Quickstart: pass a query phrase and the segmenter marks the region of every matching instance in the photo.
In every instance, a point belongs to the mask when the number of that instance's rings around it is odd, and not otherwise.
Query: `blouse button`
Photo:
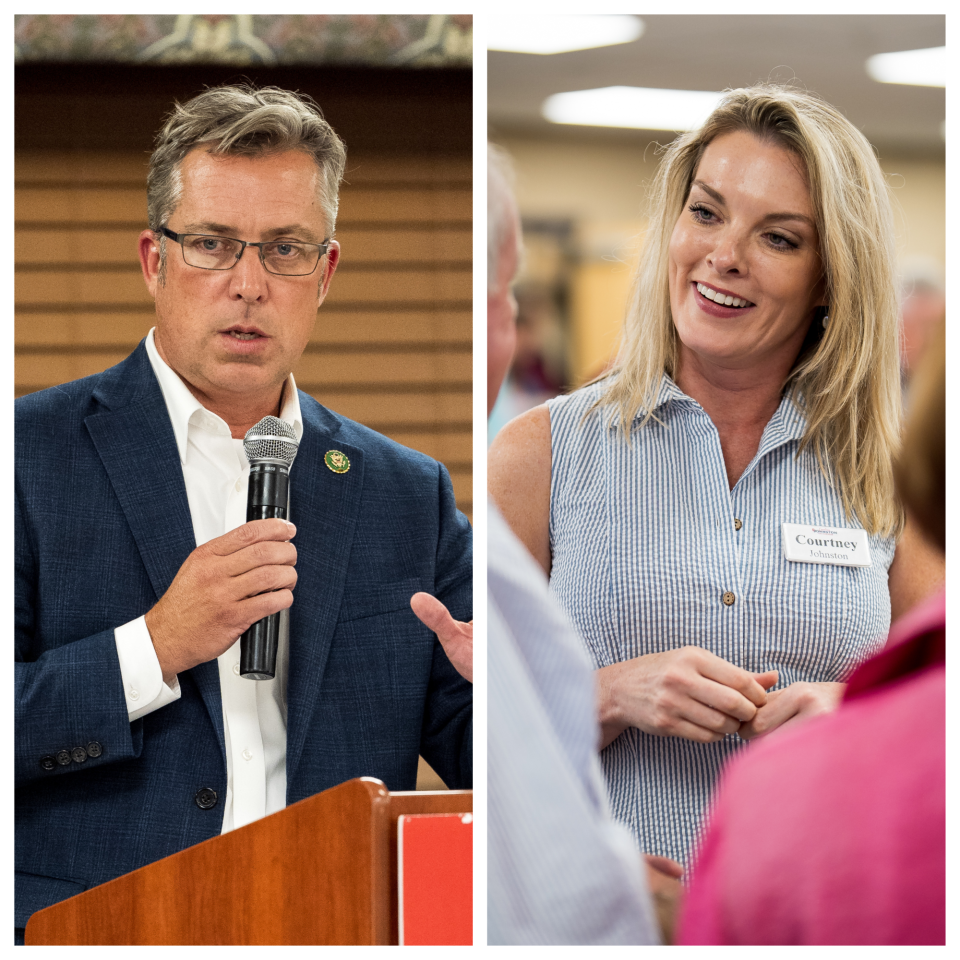
[[[730,606],[734,604],[735,600],[735,595],[730,591],[724,593],[722,597],[722,601],[726,606]]]
[[[240,672],[240,666],[239,662],[235,662],[233,665],[233,670],[234,674],[239,676]]]
[[[742,527],[743,526],[742,522],[739,518],[735,518],[734,522],[735,530],[739,531]]]

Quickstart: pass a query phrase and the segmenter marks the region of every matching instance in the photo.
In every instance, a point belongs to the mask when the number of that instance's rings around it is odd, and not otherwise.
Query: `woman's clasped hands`
[[[703,743],[715,742],[733,732],[745,739],[757,738],[788,722],[834,709],[842,697],[843,683],[794,683],[780,691],[768,692],[780,678],[776,670],[758,674],[746,671],[702,648],[688,646],[660,653],[650,654],[598,669],[597,678],[603,748],[630,726],[655,735],[680,737]]]

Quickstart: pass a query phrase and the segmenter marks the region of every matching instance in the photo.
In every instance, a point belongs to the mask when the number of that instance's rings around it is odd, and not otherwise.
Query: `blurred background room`
[[[443,462],[451,474],[459,508],[472,515],[472,20],[471,16],[123,15],[19,15],[15,18],[16,392],[18,396],[105,370],[127,356],[153,325],[154,306],[143,282],[137,254],[137,234],[147,226],[146,173],[154,136],[175,100],[185,101],[209,86],[248,80],[311,94],[348,148],[337,228],[343,257],[310,342],[294,373],[298,386],[331,409]],[[442,786],[421,763],[421,787]]]
[[[612,358],[645,225],[646,196],[659,159],[657,146],[704,121],[722,90],[769,81],[792,82],[830,102],[863,131],[876,150],[894,196],[901,292],[904,380],[944,310],[945,223],[945,16],[890,15],[645,16],[560,16],[497,18],[488,29],[488,138],[509,150],[516,168],[516,193],[523,226],[525,257],[516,292],[519,305],[517,354],[489,424],[489,440],[507,420],[554,395],[574,389],[599,374]]]

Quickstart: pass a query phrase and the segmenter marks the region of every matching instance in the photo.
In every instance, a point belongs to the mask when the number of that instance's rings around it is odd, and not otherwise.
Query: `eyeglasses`
[[[240,259],[246,247],[254,247],[258,249],[260,261],[269,273],[287,276],[305,276],[314,272],[321,257],[328,251],[330,239],[318,244],[287,240],[279,240],[255,243],[216,235],[184,234],[175,233],[164,226],[158,231],[168,238],[180,244],[185,264],[208,270],[228,270],[233,268]]]

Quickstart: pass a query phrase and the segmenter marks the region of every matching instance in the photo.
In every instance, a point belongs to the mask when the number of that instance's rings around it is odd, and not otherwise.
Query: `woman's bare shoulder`
[[[548,574],[550,569],[549,516],[551,469],[551,439],[550,414],[546,405],[539,405],[506,424],[498,433],[488,451],[488,491],[507,523]]]
[[[512,454],[546,456],[549,461],[551,439],[550,414],[546,404],[541,404],[521,414],[503,426],[496,436],[490,448],[491,453],[497,449],[506,451]]]

